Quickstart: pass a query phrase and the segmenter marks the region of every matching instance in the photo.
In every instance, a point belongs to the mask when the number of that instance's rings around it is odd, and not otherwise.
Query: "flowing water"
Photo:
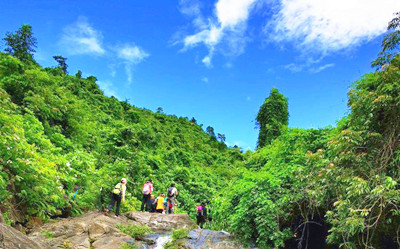
[[[159,237],[158,237],[156,241],[156,247],[155,245],[154,249],[164,249],[164,244],[165,244],[171,241],[172,240],[172,236],[170,235],[163,235]]]

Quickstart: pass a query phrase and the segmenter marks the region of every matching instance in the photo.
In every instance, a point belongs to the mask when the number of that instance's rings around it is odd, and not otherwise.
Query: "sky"
[[[329,125],[335,126],[336,122],[348,113],[347,102],[347,93],[351,85],[365,74],[374,71],[370,64],[380,51],[380,45],[388,23],[400,9],[400,0],[185,0],[173,1],[73,0],[64,1],[52,0],[3,0],[0,15],[0,33],[3,38],[7,31],[14,32],[23,24],[31,25],[38,44],[34,58],[43,67],[53,67],[57,65],[52,57],[57,54],[66,57],[69,75],[81,70],[84,77],[96,75],[100,87],[107,96],[114,96],[120,100],[126,100],[134,106],[155,111],[159,107],[163,108],[163,113],[196,119],[203,127],[212,126],[216,133],[225,134],[228,146],[237,145],[243,149],[255,150],[258,133],[254,120],[260,107],[272,88],[276,88],[289,99],[289,126],[300,128],[322,128]]]

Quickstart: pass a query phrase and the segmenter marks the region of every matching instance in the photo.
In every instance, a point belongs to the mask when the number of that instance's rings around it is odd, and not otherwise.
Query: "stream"
[[[164,244],[165,244],[171,241],[172,240],[172,236],[167,234],[168,235],[161,235],[161,236],[157,238],[155,246],[153,249],[164,249]]]

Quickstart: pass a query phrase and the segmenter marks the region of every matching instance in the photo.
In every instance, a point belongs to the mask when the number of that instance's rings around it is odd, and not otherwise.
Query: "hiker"
[[[150,198],[150,212],[153,213],[156,211],[156,203],[157,205],[154,195],[151,195]]]
[[[202,230],[207,218],[207,210],[205,202],[202,202],[200,206],[197,207],[197,212],[196,217],[197,221],[197,225],[199,225]]]
[[[119,213],[121,201],[122,199],[122,202],[125,202],[125,195],[127,180],[124,178],[122,178],[120,183],[117,184],[114,188],[111,195],[111,201],[109,207],[104,211],[108,212],[113,209],[115,203],[116,201],[116,211],[115,213],[117,218],[119,217]]]
[[[151,182],[151,179],[148,179],[143,186],[142,190],[143,196],[143,197],[141,208],[142,213],[145,209],[145,211],[150,211],[150,199],[151,193],[153,189],[153,186]]]
[[[176,197],[178,194],[178,192],[175,186],[175,184],[170,184],[172,185],[168,188],[167,197],[169,201],[169,203],[167,205],[167,209],[166,209],[168,214],[174,213],[173,212],[173,210],[175,206],[175,201]]]
[[[156,212],[159,213],[163,213],[164,209],[164,194],[162,193],[161,192],[155,201],[156,203]]]

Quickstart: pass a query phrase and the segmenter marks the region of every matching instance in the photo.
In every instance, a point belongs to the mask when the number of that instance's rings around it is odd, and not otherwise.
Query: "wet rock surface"
[[[185,239],[185,248],[202,249],[200,248],[231,249],[244,248],[242,245],[235,241],[232,236],[228,233],[223,231],[217,231],[202,229],[195,229],[190,231],[188,235],[188,239]]]

